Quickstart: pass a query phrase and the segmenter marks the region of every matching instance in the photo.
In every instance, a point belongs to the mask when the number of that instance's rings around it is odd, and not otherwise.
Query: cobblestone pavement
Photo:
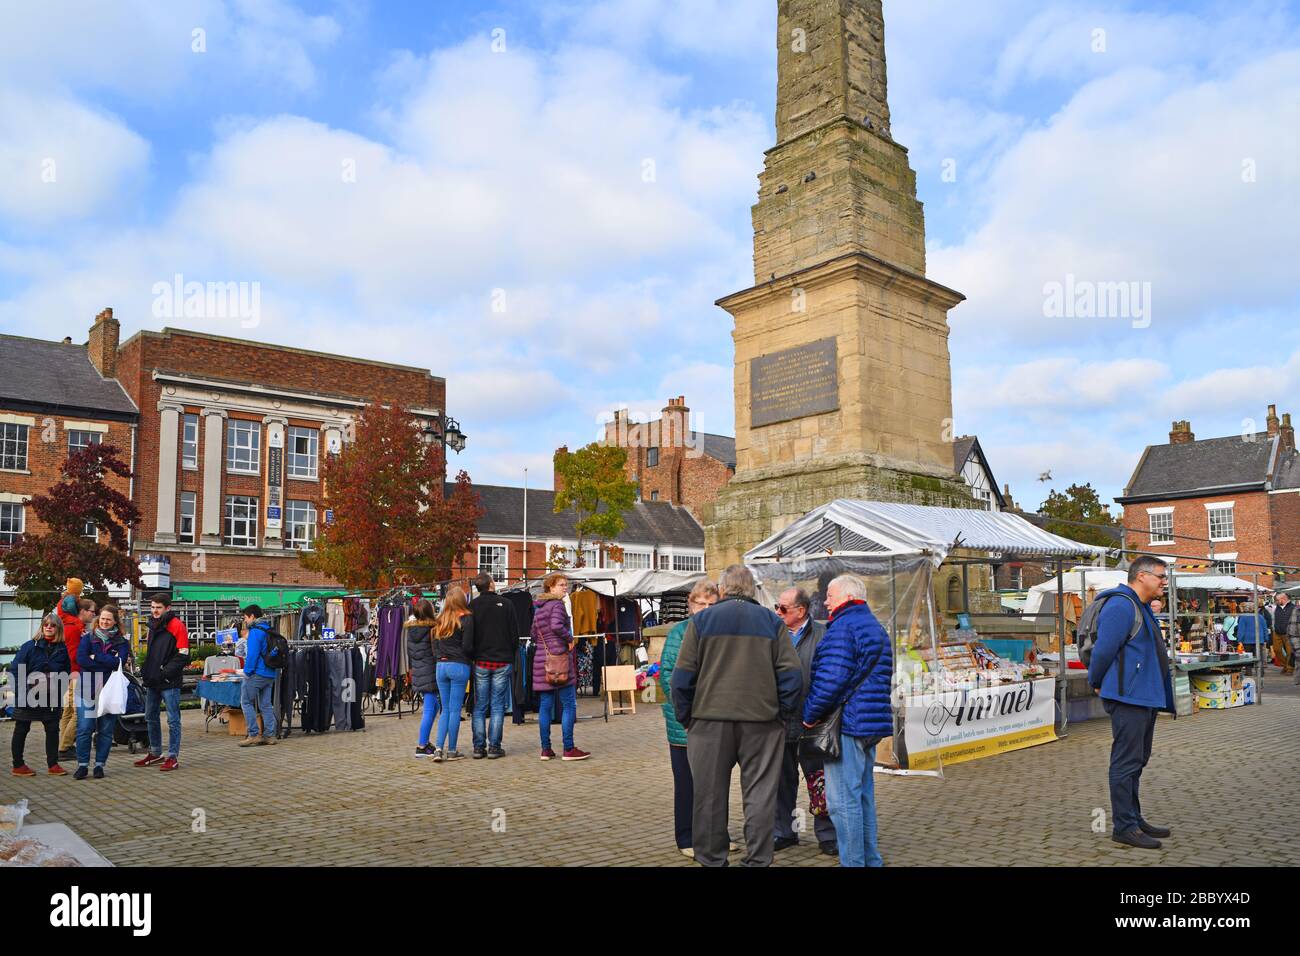
[[[28,822],[65,821],[117,865],[626,865],[691,866],[673,847],[671,775],[659,707],[642,704],[637,715],[579,722],[576,741],[595,755],[582,763],[540,762],[535,724],[506,727],[507,759],[436,764],[411,757],[418,724],[411,716],[371,718],[364,732],[289,738],[273,747],[242,749],[224,731],[205,734],[198,712],[185,713],[181,771],[169,774],[132,767],[125,748],[115,748],[104,781],[0,777],[0,803],[26,796],[34,811]],[[1275,694],[1263,705],[1160,722],[1142,793],[1147,818],[1176,830],[1163,851],[1122,848],[1092,830],[1096,807],[1109,812],[1106,779],[1110,724],[1100,720],[1074,726],[1064,741],[948,768],[945,779],[877,777],[881,850],[888,865],[1300,865],[1300,844],[1275,830],[1300,801],[1300,696]],[[810,839],[777,855],[777,866],[833,866]],[[743,834],[738,776],[732,799],[732,834]],[[28,759],[40,763],[40,728],[29,739]],[[195,810],[206,815],[206,832],[192,832]],[[0,744],[8,751],[12,722],[0,726]],[[469,722],[462,724],[461,747],[469,751]],[[582,713],[599,713],[599,704],[584,700]]]

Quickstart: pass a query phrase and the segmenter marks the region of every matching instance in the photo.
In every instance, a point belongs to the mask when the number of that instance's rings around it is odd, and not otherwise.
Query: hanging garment
[[[345,700],[350,655],[343,651],[332,650],[323,652],[329,666],[331,707],[334,728],[341,731],[350,730],[350,702]]]
[[[362,692],[361,687],[365,671],[364,656],[359,648],[354,647],[348,652],[351,668],[351,673],[356,683],[356,689],[350,707],[350,724],[351,730],[356,731],[364,729],[365,723],[361,702]]]
[[[343,601],[336,599],[330,599],[326,605],[326,613],[327,619],[326,626],[334,630],[336,635],[341,635],[346,632],[345,615]]]
[[[510,602],[514,609],[516,619],[520,632],[517,637],[527,636],[531,631],[531,626],[534,614],[533,600],[527,591],[517,589],[504,592],[500,595]]]
[[[385,605],[379,611],[379,635],[376,659],[376,676],[381,679],[390,678],[406,671],[402,669],[402,659],[401,648],[405,611],[401,605]]]
[[[641,616],[637,602],[627,599],[618,600],[616,625],[620,641],[639,641],[641,637]]]
[[[326,610],[318,603],[313,601],[308,603],[302,610],[299,616],[298,627],[296,633],[299,638],[309,635],[318,636],[327,619]]]
[[[597,633],[599,628],[598,620],[601,601],[601,597],[597,592],[589,590],[579,590],[572,595],[573,602],[572,619],[573,635],[578,636],[587,636]]]

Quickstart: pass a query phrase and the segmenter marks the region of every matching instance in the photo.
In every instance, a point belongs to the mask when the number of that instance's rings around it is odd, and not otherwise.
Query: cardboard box
[[[1234,692],[1220,696],[1194,695],[1193,700],[1197,709],[1206,709],[1215,710],[1230,709],[1243,706],[1245,703],[1242,692]]]
[[[247,737],[247,723],[241,708],[226,708],[226,714],[228,721],[228,734],[232,736]],[[259,733],[264,730],[261,714],[258,714]]]
[[[1230,692],[1235,689],[1240,689],[1240,685],[1234,688],[1231,679],[1233,675],[1223,674],[1212,674],[1208,675],[1196,675],[1191,677],[1191,684],[1194,692],[1216,695]]]

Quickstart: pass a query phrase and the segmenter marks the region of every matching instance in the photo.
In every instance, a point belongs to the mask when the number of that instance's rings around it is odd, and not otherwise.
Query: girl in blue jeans
[[[464,755],[457,750],[457,742],[467,685],[471,675],[472,663],[465,650],[466,638],[472,634],[473,618],[468,608],[467,596],[463,588],[454,585],[448,591],[443,606],[433,628],[434,652],[437,659],[436,678],[442,706],[438,721],[433,757],[435,762],[463,759]]]
[[[435,654],[432,633],[436,624],[434,606],[426,599],[415,604],[414,615],[405,622],[405,636],[413,690],[423,695],[423,712],[419,727],[419,735],[414,757],[433,757],[436,752],[430,741],[430,735],[440,709],[440,704],[436,676],[437,660]]]

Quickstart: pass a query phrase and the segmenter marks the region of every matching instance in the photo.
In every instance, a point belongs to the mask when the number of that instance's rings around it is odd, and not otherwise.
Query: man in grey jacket
[[[800,662],[802,673],[802,688],[796,715],[786,721],[786,738],[777,797],[774,850],[778,852],[798,844],[799,838],[793,824],[801,768],[808,785],[814,831],[822,852],[830,856],[838,856],[835,830],[826,805],[823,762],[818,758],[801,758],[798,752],[798,742],[803,730],[800,716],[810,680],[812,661],[819,643],[826,630],[826,625],[810,618],[810,596],[801,588],[794,587],[781,593],[776,610],[788,630]]]

